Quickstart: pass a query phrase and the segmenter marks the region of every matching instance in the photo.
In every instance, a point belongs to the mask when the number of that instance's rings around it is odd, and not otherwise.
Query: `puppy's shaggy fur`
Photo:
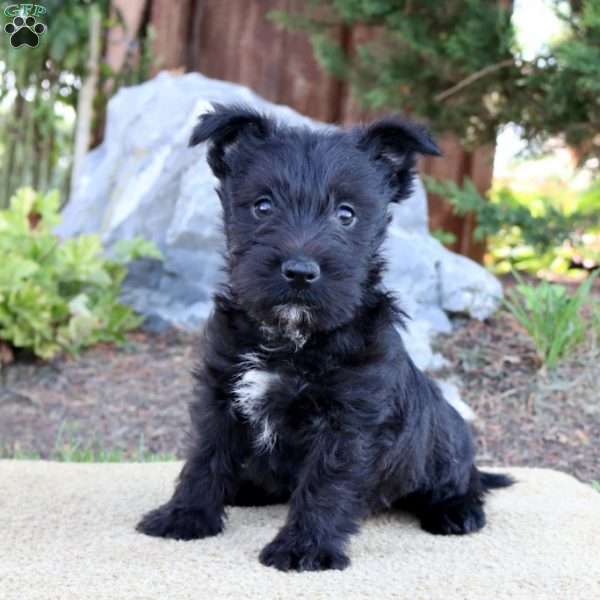
[[[224,506],[289,502],[289,515],[278,535],[260,552],[261,563],[284,570],[342,569],[350,563],[345,550],[350,537],[369,513],[403,508],[415,512],[425,530],[437,534],[466,534],[484,527],[483,499],[487,489],[509,485],[510,479],[477,471],[470,431],[458,413],[445,401],[436,385],[414,366],[395,327],[405,317],[380,283],[384,264],[379,254],[389,220],[389,206],[410,194],[416,153],[440,154],[436,145],[422,128],[393,116],[363,128],[323,131],[286,127],[244,106],[218,107],[203,116],[192,134],[191,145],[209,141],[208,162],[220,181],[219,194],[223,209],[228,283],[215,297],[215,309],[205,329],[202,364],[196,369],[197,393],[190,412],[195,439],[171,500],[142,518],[137,530],[149,535],[188,540],[218,534],[224,528]]]

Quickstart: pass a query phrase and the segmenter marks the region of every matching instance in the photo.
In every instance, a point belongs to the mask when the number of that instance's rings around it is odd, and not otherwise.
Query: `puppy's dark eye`
[[[253,210],[254,214],[256,218],[261,219],[265,218],[271,215],[273,211],[273,204],[271,199],[267,196],[263,196],[258,199],[254,205]]]
[[[355,223],[356,219],[354,210],[348,205],[342,203],[337,209],[337,217],[340,223],[345,227],[349,227]]]

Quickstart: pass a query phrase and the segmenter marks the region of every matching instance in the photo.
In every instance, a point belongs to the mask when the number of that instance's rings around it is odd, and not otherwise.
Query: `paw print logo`
[[[11,23],[6,24],[4,29],[6,33],[10,35],[10,43],[15,48],[25,45],[34,48],[38,46],[39,42],[39,36],[43,35],[46,31],[46,27],[43,23],[39,22],[32,16],[25,18],[16,15]]]

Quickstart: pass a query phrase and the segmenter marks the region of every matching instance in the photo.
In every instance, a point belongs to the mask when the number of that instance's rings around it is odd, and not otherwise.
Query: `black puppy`
[[[137,530],[149,535],[186,540],[219,534],[224,527],[224,505],[250,506],[290,501],[287,523],[260,554],[261,563],[284,570],[342,569],[350,563],[344,548],[365,515],[383,510],[404,508],[415,512],[425,530],[438,534],[466,534],[484,527],[483,496],[488,489],[511,484],[507,477],[479,472],[474,465],[474,449],[468,425],[444,399],[436,385],[413,365],[396,328],[404,316],[381,284],[384,263],[379,253],[390,217],[389,206],[410,194],[416,153],[439,155],[439,149],[423,128],[393,116],[364,127],[329,131],[287,127],[244,106],[216,106],[214,112],[203,115],[191,138],[191,146],[208,140],[208,162],[220,181],[219,194],[223,208],[228,284],[215,296],[215,309],[205,328],[202,363],[196,371],[197,393],[190,410],[195,439],[171,500],[142,519]]]

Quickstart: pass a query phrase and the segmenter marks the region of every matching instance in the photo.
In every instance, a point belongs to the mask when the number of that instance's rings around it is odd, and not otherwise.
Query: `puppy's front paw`
[[[303,539],[284,530],[260,552],[260,562],[266,566],[271,566],[283,571],[295,570],[300,571],[313,571],[334,569],[341,570],[346,568],[350,563],[349,558],[339,549],[332,546],[319,546],[311,540]]]
[[[168,503],[147,513],[137,525],[136,530],[149,536],[170,538],[180,540],[186,540],[197,539],[216,535],[223,530],[223,520],[221,514],[210,515],[204,511],[191,509],[175,508]]]

